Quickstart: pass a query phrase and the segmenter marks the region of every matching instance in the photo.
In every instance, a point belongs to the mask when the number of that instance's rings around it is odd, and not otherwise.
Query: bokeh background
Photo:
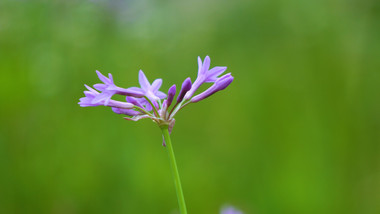
[[[144,0],[63,0],[59,1],[1,0],[0,5],[0,119],[0,214],[75,214],[176,213],[177,203],[166,151],[161,145],[160,129],[150,121],[129,122],[105,107],[80,108],[77,104],[86,83],[91,85],[99,82],[94,70],[113,74],[117,84],[125,87],[138,86],[138,70],[143,69],[149,79],[164,78],[162,90],[166,92],[172,83],[180,85],[187,76],[195,79],[197,72],[197,56],[211,56],[211,66],[226,66],[236,78],[229,88],[201,102],[187,107],[179,113],[172,137],[189,212],[195,214],[218,213],[222,205],[231,204],[248,214],[380,214],[380,3],[375,0],[244,0],[228,1],[206,0],[168,0],[164,1]]]

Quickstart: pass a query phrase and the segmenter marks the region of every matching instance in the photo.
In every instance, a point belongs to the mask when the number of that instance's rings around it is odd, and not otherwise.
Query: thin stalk
[[[149,115],[149,116],[153,116],[151,113],[142,108],[138,106],[134,106],[135,109],[139,110],[139,111]]]
[[[159,117],[158,111],[154,105],[153,104],[151,100],[146,96],[143,97],[149,102],[149,103],[152,107],[156,116]]]
[[[181,106],[185,101],[186,100],[182,100],[180,103],[176,103],[174,107],[172,109],[169,114],[169,118],[173,118],[173,117],[179,109]]]
[[[182,214],[187,214],[186,206],[179,175],[176,162],[174,153],[171,141],[170,135],[168,129],[168,125],[161,127],[165,140],[166,146],[166,150],[167,148],[169,158],[174,181],[178,200],[180,212]]]

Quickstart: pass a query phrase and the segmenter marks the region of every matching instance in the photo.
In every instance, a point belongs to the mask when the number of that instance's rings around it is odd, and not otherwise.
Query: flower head
[[[141,69],[139,72],[139,83],[141,88],[134,87],[128,88],[137,92],[140,92],[149,99],[153,101],[158,101],[156,100],[164,99],[166,96],[166,94],[160,91],[158,91],[162,84],[162,79],[155,79],[151,85],[150,83],[145,75]]]
[[[140,87],[121,88],[115,85],[111,74],[106,77],[98,71],[95,71],[102,82],[94,85],[94,89],[86,85],[88,91],[84,91],[85,97],[81,98],[79,104],[82,107],[98,106],[100,105],[112,107],[114,113],[126,115],[125,119],[135,121],[146,118],[150,118],[160,126],[168,126],[172,131],[174,124],[174,117],[179,110],[191,103],[196,103],[229,86],[234,79],[230,73],[219,77],[227,68],[225,67],[215,67],[210,70],[210,59],[207,55],[202,63],[201,57],[198,57],[198,75],[193,85],[190,78],[185,79],[183,83],[174,105],[172,105],[176,92],[176,85],[172,85],[168,91],[168,96],[159,90],[162,84],[162,79],[157,79],[150,83],[141,69],[139,72],[139,81]],[[203,83],[214,83],[208,89],[194,96],[195,93]],[[117,101],[110,98],[116,94],[126,96],[126,102]]]

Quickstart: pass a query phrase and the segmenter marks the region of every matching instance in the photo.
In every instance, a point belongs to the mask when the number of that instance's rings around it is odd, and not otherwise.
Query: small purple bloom
[[[208,82],[215,82],[218,78],[218,76],[222,74],[227,68],[228,67],[215,67],[210,70],[209,71],[210,63],[210,57],[206,56],[203,63],[200,57],[198,57],[198,74],[197,78],[193,84],[191,88],[186,94],[184,98],[185,100],[189,100],[194,94],[196,91],[203,83]]]
[[[230,73],[223,76],[216,80],[214,84],[209,88],[205,91],[198,95],[194,96],[191,100],[192,103],[198,102],[210,96],[219,91],[224,89],[230,84],[231,84],[234,78],[232,77]]]
[[[89,107],[102,105],[106,106],[119,108],[124,109],[130,109],[134,108],[134,105],[130,103],[117,101],[113,100],[108,100],[107,104],[105,101],[106,100],[99,100],[95,102],[94,101],[99,95],[100,93],[90,87],[86,85],[85,84],[86,88],[90,91],[84,91],[85,97],[80,98],[80,102],[78,104],[82,107]]]
[[[103,104],[98,103],[94,103],[92,102],[96,96],[98,96],[100,93],[87,85],[84,86],[88,89],[88,91],[84,91],[85,97],[80,98],[80,102],[78,104],[82,107],[90,107],[102,105]]]
[[[94,88],[102,92],[93,100],[93,103],[96,103],[100,101],[104,101],[106,104],[110,101],[111,97],[115,94],[130,96],[138,97],[142,97],[145,95],[140,91],[136,91],[132,89],[126,89],[119,87],[115,85],[113,79],[112,74],[109,73],[109,77],[108,78],[102,74],[98,71],[96,71],[97,74],[99,78],[103,83],[104,84],[96,84],[95,83]]]
[[[231,206],[226,207],[222,208],[221,213],[219,214],[242,214],[244,213],[240,211]]]
[[[191,89],[192,85],[191,79],[190,78],[186,78],[182,85],[180,92],[177,98],[177,103],[180,103],[183,99],[186,93]]]
[[[141,88],[135,87],[127,88],[129,89],[138,92],[142,93],[152,101],[155,101],[166,98],[166,94],[160,91],[158,91],[162,84],[162,79],[156,79],[151,85],[150,83],[146,77],[142,70],[140,70],[139,73],[139,83]]]

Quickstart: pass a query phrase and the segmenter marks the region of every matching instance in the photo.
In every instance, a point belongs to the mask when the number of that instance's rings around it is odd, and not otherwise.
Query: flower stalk
[[[177,195],[180,212],[182,214],[187,214],[186,204],[185,201],[181,183],[177,166],[174,151],[172,145],[170,136],[168,128],[168,125],[162,125],[161,128],[163,134],[165,139],[166,147],[168,153],[171,169],[172,172],[175,185],[176,193]]]

